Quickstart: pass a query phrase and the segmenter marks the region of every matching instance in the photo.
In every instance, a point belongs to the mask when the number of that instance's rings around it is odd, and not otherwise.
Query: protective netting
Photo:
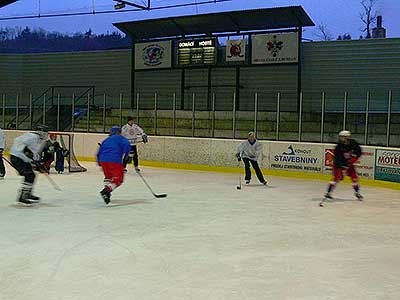
[[[74,150],[74,135],[72,134],[58,134],[62,148],[63,148],[69,151],[69,153],[67,157],[68,166],[68,170],[70,173],[77,172],[83,172],[87,171],[87,169],[81,165],[75,155]]]

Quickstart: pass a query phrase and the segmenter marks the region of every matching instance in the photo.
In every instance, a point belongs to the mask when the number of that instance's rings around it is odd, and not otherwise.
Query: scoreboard
[[[202,40],[193,40],[179,41],[177,49],[177,59],[178,65],[184,66],[197,65],[211,65],[216,64],[217,60],[217,50],[216,39],[204,39]]]

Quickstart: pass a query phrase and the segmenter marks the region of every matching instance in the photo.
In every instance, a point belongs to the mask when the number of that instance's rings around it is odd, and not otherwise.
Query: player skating
[[[18,173],[19,175],[24,177],[24,181],[21,188],[17,201],[22,204],[29,204],[36,203],[41,199],[38,197],[33,195],[32,192],[36,177],[32,167],[32,163],[39,170],[45,168],[40,164],[41,153],[45,140],[47,139],[48,133],[47,126],[39,125],[36,132],[26,133],[16,138],[10,151],[11,157],[11,163]]]
[[[124,162],[123,160],[124,169],[125,173],[127,171],[126,167],[128,163],[131,163],[133,159],[133,161],[135,170],[138,172],[140,171],[139,166],[139,162],[137,148],[138,140],[138,136],[141,136],[143,143],[147,143],[148,140],[146,135],[141,127],[134,123],[134,121],[132,117],[128,117],[128,119],[127,124],[122,127],[122,135],[129,140],[131,146],[129,156],[125,157]]]
[[[100,193],[105,203],[108,204],[110,203],[111,194],[116,188],[122,184],[124,177],[124,170],[123,159],[128,156],[131,148],[129,141],[121,135],[121,128],[117,126],[113,126],[110,131],[110,136],[103,141],[100,146],[97,156],[97,160],[98,164],[102,167],[105,179],[104,180],[105,187]]]
[[[251,174],[250,163],[255,171],[258,179],[261,184],[266,185],[267,183],[258,164],[258,160],[260,159],[262,151],[262,144],[256,140],[256,136],[254,132],[249,132],[247,140],[243,142],[238,146],[236,156],[239,161],[243,160],[245,167],[245,180],[246,184],[249,184],[251,180]]]
[[[3,159],[3,153],[5,146],[5,141],[3,132],[0,127],[0,180],[4,178],[6,174],[6,172]]]
[[[333,180],[329,184],[327,189],[327,193],[325,194],[325,198],[332,199],[332,193],[337,184],[344,178],[344,171],[351,179],[356,198],[362,201],[363,197],[360,193],[360,190],[358,180],[358,176],[354,165],[362,155],[362,151],[360,145],[353,139],[351,139],[351,135],[350,131],[343,130],[339,134],[339,141],[335,148],[334,152],[333,171]]]

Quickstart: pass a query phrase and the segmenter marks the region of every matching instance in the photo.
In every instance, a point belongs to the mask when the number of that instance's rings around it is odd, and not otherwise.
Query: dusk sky
[[[103,15],[95,15],[75,17],[67,17],[0,21],[0,27],[28,26],[37,28],[39,27],[51,31],[65,32],[69,33],[86,31],[90,28],[95,33],[116,31],[112,24],[114,22],[184,15],[222,11],[295,5],[302,5],[316,24],[322,23],[326,25],[331,34],[335,38],[340,34],[348,33],[357,39],[362,33],[360,29],[362,25],[359,16],[361,9],[360,0],[243,0],[234,0],[225,3],[206,5],[200,5],[186,8],[157,11],[151,11],[119,13]],[[41,14],[58,13],[81,12],[92,11],[93,3],[96,11],[113,10],[114,1],[110,0],[72,0],[64,1],[40,0]],[[400,37],[400,0],[380,0],[377,6],[378,13],[383,15],[384,25],[387,29],[388,37]],[[39,10],[39,0],[21,0],[16,3],[4,8],[0,8],[0,18],[21,15],[37,15]],[[153,6],[176,4],[180,3],[195,2],[194,0],[153,0]],[[314,28],[308,28],[304,34],[305,38],[316,39]]]

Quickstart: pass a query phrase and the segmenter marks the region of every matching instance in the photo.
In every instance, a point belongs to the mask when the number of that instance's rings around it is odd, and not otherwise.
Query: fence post
[[[43,99],[43,118],[42,116],[43,125],[46,125],[46,94],[44,94]]]
[[[192,96],[192,137],[196,136],[195,135],[195,93],[193,93]]]
[[[258,94],[256,91],[255,95],[255,99],[254,114],[255,112],[254,117],[254,131],[256,134],[257,136],[257,130],[258,114]]]
[[[370,91],[367,92],[366,105],[366,111],[365,126],[365,130],[364,145],[367,145],[368,139],[368,134],[369,118],[369,114],[370,96]]]
[[[16,99],[16,128],[18,131],[19,123],[19,94],[17,94]]]
[[[233,95],[233,109],[232,114],[233,112],[232,121],[233,137],[234,140],[236,136],[236,91]]]
[[[105,134],[106,130],[106,93],[104,93],[103,96],[103,117],[102,115],[103,119],[103,131]]]
[[[176,131],[176,94],[174,91],[173,96],[173,134],[175,137]]]
[[[303,94],[304,93],[300,92],[299,99],[300,100],[299,107],[299,111],[298,128],[298,141],[301,142],[302,129],[302,125],[303,107]]]
[[[156,92],[154,95],[154,135],[157,135],[157,126],[158,128],[157,119],[157,106],[158,96]]]
[[[72,104],[71,119],[71,131],[74,132],[75,122],[74,118],[75,108],[75,94],[73,94],[72,97]]]
[[[322,92],[322,97],[321,102],[322,100],[321,107],[321,129],[320,142],[323,143],[324,139],[324,131],[325,113],[325,92]]]
[[[389,147],[390,145],[390,136],[391,122],[392,104],[392,90],[389,91],[388,104],[388,112],[387,125],[387,129],[386,146]]]
[[[34,95],[30,94],[29,103],[29,110],[30,126],[30,130],[34,129],[33,128],[33,96]]]
[[[344,95],[344,105],[343,110],[344,114],[343,119],[343,128],[341,129],[346,130],[347,119],[347,115],[348,99],[348,95],[347,90]]]
[[[4,93],[2,99],[3,100],[2,103],[2,112],[3,124],[3,128],[7,127],[6,126],[5,117],[5,110],[6,96]]]
[[[88,93],[87,106],[87,132],[90,132],[90,93]]]
[[[280,124],[280,104],[281,94],[279,91],[277,95],[277,99],[276,116],[276,140],[279,140]]]
[[[57,131],[60,131],[60,95],[58,92],[57,99]]]
[[[137,93],[136,98],[136,121],[138,125],[139,122],[140,106],[140,93]]]
[[[123,99],[123,95],[124,94],[120,93],[119,102],[120,118],[120,125],[122,128],[122,107]]]
[[[214,139],[215,135],[215,114],[216,100],[216,96],[215,91],[212,95],[212,125],[211,123],[212,127],[211,129],[212,131],[212,136]]]

